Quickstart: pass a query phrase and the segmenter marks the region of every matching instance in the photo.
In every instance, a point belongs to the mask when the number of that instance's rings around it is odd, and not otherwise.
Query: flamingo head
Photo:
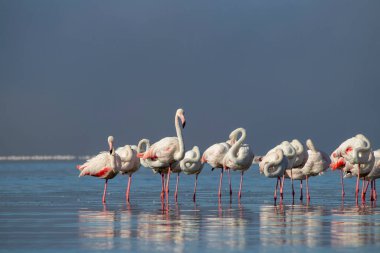
[[[109,136],[108,138],[109,150],[110,154],[112,154],[113,147],[113,143],[114,139],[113,136]]]
[[[176,113],[177,117],[181,118],[180,119],[182,124],[182,128],[185,128],[186,122],[186,120],[184,116],[184,111],[181,107],[180,109],[178,109]]]

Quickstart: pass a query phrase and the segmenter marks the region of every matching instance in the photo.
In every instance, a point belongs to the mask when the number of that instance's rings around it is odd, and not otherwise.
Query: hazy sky
[[[247,141],[258,155],[284,140],[313,138],[316,146],[329,152],[344,140],[360,132],[366,135],[372,142],[374,147],[380,148],[380,1],[324,1],[314,0],[188,1],[141,1],[26,1],[0,0],[0,155],[19,154],[92,154],[107,148],[106,137],[111,134],[115,136],[116,144],[132,144],[144,137],[154,142],[166,136],[175,136],[174,113],[178,107],[184,108],[187,124],[184,133],[186,149],[198,144],[203,151],[208,145],[228,139],[229,132],[238,127],[246,127],[248,136]]]

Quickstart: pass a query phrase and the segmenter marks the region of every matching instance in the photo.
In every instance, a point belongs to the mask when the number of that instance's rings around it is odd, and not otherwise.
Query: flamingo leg
[[[291,178],[292,192],[293,204],[294,202],[295,192],[294,187],[294,183],[292,173],[292,168],[291,170]]]
[[[128,182],[128,184],[126,194],[126,199],[129,204],[130,201],[130,188],[132,179],[132,175],[129,175]]]
[[[306,187],[307,195],[306,193],[307,197],[307,202],[310,202],[310,194],[308,180],[308,176],[306,176]]]
[[[221,197],[221,189],[222,185],[223,173],[224,169],[222,167],[220,177],[219,189],[218,194],[219,200]]]
[[[362,189],[362,202],[365,203],[366,199],[366,193],[368,189],[370,182],[371,181],[366,181],[363,179],[363,183],[365,181],[365,186],[363,191]]]
[[[373,195],[373,186],[374,180],[371,180],[371,185],[370,196],[370,200],[373,201],[374,200]]]
[[[170,180],[171,168],[171,164],[169,164],[168,175],[167,175],[166,190],[166,196],[168,199],[169,191],[169,184]]]
[[[300,180],[300,199],[302,202],[303,198],[303,180]]]
[[[358,205],[358,199],[359,191],[359,187],[360,171],[360,164],[358,164],[358,173],[356,185],[356,196],[355,194],[356,198],[356,205]]]
[[[281,180],[280,183],[280,195],[282,201],[283,199],[283,189],[284,183],[285,175],[283,175]]]
[[[175,201],[177,202],[178,196],[178,191],[179,177],[179,173],[177,173],[176,187],[174,197],[175,197]]]
[[[108,179],[106,179],[105,182],[103,195],[102,202],[105,203],[106,203],[106,195],[107,189]]]
[[[344,188],[343,175],[343,169],[341,169],[341,179],[342,193],[342,198],[344,198],[345,194]]]
[[[277,191],[280,178],[281,177],[277,177],[277,180],[274,193],[274,202],[276,206],[277,195]]]
[[[230,169],[229,168],[227,169],[229,182],[230,196],[232,196],[232,192],[231,181]]]
[[[374,190],[373,197],[374,195],[374,200],[377,200],[376,185],[376,180],[372,181],[374,182],[374,188],[373,192]]]
[[[194,186],[193,203],[194,202],[196,202],[196,193],[197,185],[198,175],[200,174],[196,174]]]
[[[161,196],[161,200],[165,199],[164,198],[165,186],[164,187],[165,183],[165,178],[163,177],[165,177],[163,173],[161,173],[161,179],[162,187]]]
[[[244,171],[241,172],[241,177],[239,190],[238,197],[240,201],[241,198],[243,180]]]

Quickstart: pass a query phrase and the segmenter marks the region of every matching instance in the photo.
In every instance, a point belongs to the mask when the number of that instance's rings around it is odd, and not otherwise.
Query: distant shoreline
[[[9,156],[0,156],[0,161],[69,161],[82,160],[86,160],[92,157],[93,156],[85,155],[81,156],[67,155],[34,155],[30,156],[26,155],[13,155]]]

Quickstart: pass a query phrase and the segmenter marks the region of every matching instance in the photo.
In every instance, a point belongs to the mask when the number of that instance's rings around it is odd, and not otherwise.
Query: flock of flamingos
[[[241,199],[244,172],[250,168],[252,164],[259,164],[260,173],[269,178],[277,178],[274,194],[274,202],[276,203],[278,188],[280,193],[280,199],[282,204],[284,181],[286,177],[291,179],[293,202],[295,194],[293,180],[299,180],[301,189],[300,199],[302,200],[302,181],[306,180],[306,196],[308,203],[310,199],[308,181],[309,177],[320,175],[330,167],[334,170],[339,169],[341,172],[342,198],[344,198],[344,190],[343,177],[357,177],[356,188],[356,204],[358,204],[359,192],[359,180],[362,179],[362,190],[361,199],[364,204],[367,190],[371,183],[370,197],[373,202],[377,198],[375,180],[380,177],[380,150],[373,151],[369,140],[364,135],[359,134],[343,142],[330,156],[316,148],[312,141],[308,139],[305,146],[299,141],[295,139],[290,142],[284,141],[269,151],[263,156],[254,156],[250,146],[244,143],[247,131],[243,128],[239,128],[231,132],[227,141],[215,144],[206,149],[202,156],[197,146],[186,152],[182,135],[182,130],[186,123],[183,109],[177,109],[175,116],[175,126],[177,137],[166,137],[151,145],[148,139],[143,139],[136,145],[126,145],[115,150],[113,144],[114,140],[113,136],[108,136],[109,151],[100,153],[77,167],[80,171],[80,177],[88,175],[105,179],[104,191],[102,201],[106,201],[107,182],[118,174],[128,174],[129,178],[126,193],[126,201],[130,202],[130,189],[132,176],[139,168],[141,163],[145,168],[151,168],[154,173],[160,173],[162,182],[161,200],[168,199],[169,189],[169,182],[171,173],[177,173],[177,182],[174,197],[177,202],[179,173],[183,172],[188,175],[195,174],[193,201],[196,201],[196,191],[198,175],[201,173],[204,163],[208,163],[213,169],[221,168],[218,196],[220,201],[223,175],[224,171],[228,172],[229,186],[229,194],[232,195],[230,170],[241,171],[241,177],[238,198]]]

